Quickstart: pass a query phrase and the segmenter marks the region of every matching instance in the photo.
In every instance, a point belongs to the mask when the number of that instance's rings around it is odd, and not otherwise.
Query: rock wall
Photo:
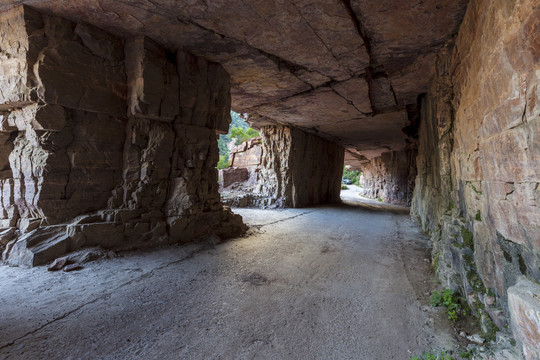
[[[266,126],[261,128],[261,134],[263,154],[262,165],[258,178],[255,193],[265,198],[261,202],[262,206],[299,207],[340,201],[340,183],[343,171],[344,151],[342,147],[336,144],[312,134],[307,133],[297,128],[285,126]]]
[[[235,146],[231,149],[229,157],[230,166],[225,169],[219,170],[220,191],[223,196],[223,191],[231,190],[233,189],[224,189],[234,184],[238,185],[240,191],[247,192],[252,192],[257,180],[257,175],[261,167],[262,155],[261,137],[256,137]]]
[[[447,43],[437,59],[437,74],[426,97],[422,100],[419,151],[417,161],[418,173],[411,212],[420,218],[423,228],[431,233],[434,241],[434,259],[439,275],[445,286],[457,288],[465,295],[473,311],[479,316],[484,334],[489,337],[495,329],[511,325],[515,336],[527,359],[540,359],[539,332],[522,330],[538,328],[538,313],[527,304],[532,304],[527,287],[531,290],[540,279],[540,86],[540,35],[539,27],[540,10],[534,0],[504,2],[481,0],[472,0],[455,42]]]
[[[360,179],[360,184],[363,188],[363,195],[370,198],[376,199],[380,199],[385,202],[407,206],[410,206],[413,194],[414,187],[414,183],[416,176],[416,166],[415,162],[417,153],[416,149],[388,152],[382,154],[381,156],[361,165],[360,169],[362,172]]]
[[[99,245],[108,248],[129,248],[193,240],[212,233],[220,237],[229,237],[245,230],[240,218],[223,209],[219,198],[216,166],[218,158],[216,132],[228,131],[230,106],[229,77],[221,66],[181,51],[171,55],[146,37],[122,40],[91,26],[43,14],[22,6],[0,14],[0,210],[0,245],[4,248],[3,259],[13,265],[39,265],[67,252],[83,247]]]

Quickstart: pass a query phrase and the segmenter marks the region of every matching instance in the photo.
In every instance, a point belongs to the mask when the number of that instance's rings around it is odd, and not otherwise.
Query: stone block
[[[114,47],[121,46],[121,41],[110,34],[94,29],[89,25],[80,25],[78,31],[75,23],[55,16],[44,15],[26,6],[18,6],[1,14],[0,41],[2,49],[6,48],[4,56],[10,59],[2,62],[0,73],[0,104],[12,104],[28,102],[41,102],[90,111],[103,112],[119,116],[126,114],[126,91],[125,68],[123,59],[114,56]],[[99,46],[104,43],[116,45],[108,50]]]
[[[524,355],[526,360],[536,360],[540,359],[540,285],[534,283],[522,277],[515,286],[508,288],[508,302],[512,325],[512,330],[516,339],[522,346]]]
[[[101,246],[105,248],[112,248],[122,246],[124,242],[124,233],[123,224],[119,223],[94,223],[88,224],[80,225],[80,231],[86,238],[85,246]]]
[[[171,55],[150,39],[141,36],[127,40],[125,50],[126,60],[128,104],[128,116],[140,116],[155,119],[167,120],[172,121],[179,112],[179,80],[175,62],[171,61]]]
[[[249,177],[249,172],[247,168],[228,168],[222,170],[221,173],[223,183],[223,187],[227,187],[234,183],[241,183],[247,181]]]
[[[65,112],[62,106],[55,105],[50,105],[44,106],[38,108],[35,115],[30,124],[32,128],[36,130],[49,131],[60,131],[65,127],[66,123]]]
[[[16,241],[11,247],[4,252],[4,259],[10,266],[34,266],[43,265],[72,250],[71,238],[66,234],[65,227],[59,226],[49,226],[51,227],[39,228],[20,237]]]
[[[182,110],[180,119],[183,124],[209,128],[215,130],[219,133],[227,133],[231,121],[230,116],[230,108],[231,104],[230,93],[230,81],[229,76],[222,66],[193,55],[185,50],[180,50],[177,54],[177,67],[180,78],[180,106]]]

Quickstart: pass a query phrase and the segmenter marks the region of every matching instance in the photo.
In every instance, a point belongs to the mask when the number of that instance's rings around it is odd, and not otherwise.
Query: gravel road
[[[115,258],[88,263],[81,271],[68,273],[50,273],[43,267],[27,269],[0,266],[0,358],[5,359],[382,359],[408,359],[412,355],[451,344],[451,337],[438,325],[424,305],[432,284],[426,248],[427,239],[411,221],[404,208],[358,199],[353,188],[342,193],[346,204],[300,209],[276,210],[235,209],[252,228],[247,235],[215,246],[211,241],[199,245],[177,246],[146,252],[131,252]]]

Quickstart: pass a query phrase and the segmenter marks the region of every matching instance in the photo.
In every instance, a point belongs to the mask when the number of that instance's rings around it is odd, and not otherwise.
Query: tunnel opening
[[[247,231],[241,219],[223,205],[219,187],[228,160],[237,177],[251,183],[249,195],[258,207],[300,208],[339,201],[344,163],[357,162],[362,195],[374,201],[409,206],[411,214],[432,238],[432,264],[442,287],[461,293],[479,319],[485,340],[495,338],[494,329],[511,329],[522,354],[539,359],[538,300],[540,274],[538,125],[540,120],[538,9],[534,0],[500,2],[483,0],[375,2],[356,0],[337,2],[286,0],[279,2],[228,1],[226,6],[199,1],[135,5],[129,1],[104,2],[25,0],[4,0],[0,6],[0,248],[5,265],[34,266],[50,263],[54,258],[92,247],[121,250],[196,242],[234,237]],[[249,115],[260,134],[227,160],[215,135],[230,132],[231,108]],[[299,228],[310,225],[297,219]],[[258,160],[250,163],[250,150]]]
[[[218,143],[220,157],[217,165],[218,173],[219,190],[222,204],[233,207],[258,207],[256,189],[262,161],[262,145],[259,131],[251,127],[248,122],[249,118],[248,114],[239,114],[231,110],[231,122],[228,133],[219,136]]]

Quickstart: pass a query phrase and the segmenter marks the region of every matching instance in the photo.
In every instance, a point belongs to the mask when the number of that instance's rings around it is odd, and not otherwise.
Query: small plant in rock
[[[444,351],[443,351],[439,353],[423,352],[421,355],[417,356],[413,356],[409,359],[412,360],[454,360],[453,358]]]
[[[349,187],[343,184],[341,186],[341,190],[348,190],[349,188]]]
[[[443,290],[445,291],[435,291],[430,299],[430,304],[434,307],[444,306],[446,309],[448,314],[448,318],[454,322],[458,320],[458,316],[460,313],[465,314],[465,312],[462,308],[458,301],[457,297],[452,290],[448,289]]]

